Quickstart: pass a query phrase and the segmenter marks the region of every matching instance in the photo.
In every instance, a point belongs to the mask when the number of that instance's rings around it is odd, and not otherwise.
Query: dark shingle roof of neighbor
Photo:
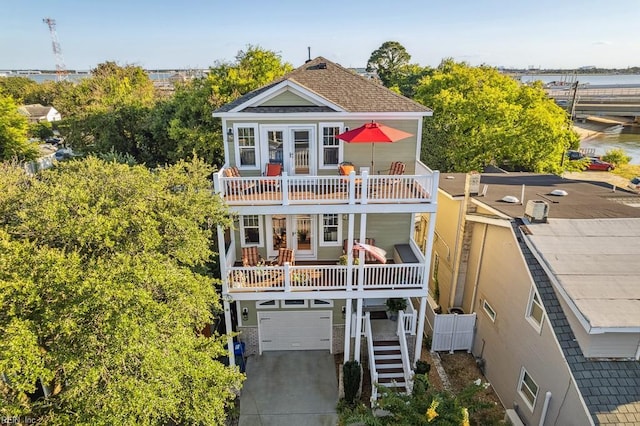
[[[332,103],[349,112],[419,112],[430,113],[431,109],[398,94],[377,83],[358,75],[351,71],[322,57],[318,57],[267,85],[246,94],[214,111],[218,113],[227,112],[280,83],[288,79]],[[266,112],[261,110],[247,110],[247,112]]]
[[[640,217],[640,207],[634,207],[630,204],[640,205],[640,196],[627,190],[617,188],[615,192],[609,183],[565,179],[559,176],[528,173],[482,173],[480,183],[480,191],[488,184],[486,196],[472,196],[483,203],[511,217],[520,217],[524,216],[527,200],[541,200],[549,203],[549,218],[566,219],[626,218]],[[465,174],[461,173],[441,173],[439,187],[452,196],[464,196]],[[502,198],[508,195],[515,196],[522,202],[522,185],[525,185],[524,202],[520,204],[513,204],[502,201]],[[549,193],[555,189],[561,189],[567,192],[568,196],[554,196]]]
[[[529,249],[519,228],[524,223],[520,218],[511,222],[520,246],[552,327],[558,340],[565,359],[574,376],[579,390],[595,423],[602,425],[640,425],[640,361],[619,361],[591,360],[584,357],[552,285],[543,268]]]

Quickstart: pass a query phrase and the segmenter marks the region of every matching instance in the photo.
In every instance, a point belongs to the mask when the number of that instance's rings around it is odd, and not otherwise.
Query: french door
[[[267,229],[269,229],[269,223],[271,223],[271,232],[267,237],[268,253],[271,258],[277,256],[279,248],[293,248],[295,253],[295,257],[301,259],[316,259],[317,237],[317,219],[316,215],[302,214],[297,215],[275,215],[267,216]]]
[[[261,135],[263,158],[263,163],[272,162],[281,163],[285,171],[291,176],[296,175],[300,176],[309,175],[314,175],[317,170],[315,135],[315,127],[307,125],[294,126],[272,125],[261,125]]]

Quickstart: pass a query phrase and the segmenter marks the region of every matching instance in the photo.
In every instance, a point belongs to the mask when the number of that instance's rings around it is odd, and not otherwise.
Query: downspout
[[[545,399],[543,407],[539,424],[539,426],[544,426],[549,405],[552,395],[551,391],[547,391],[545,395]]]
[[[482,240],[479,254],[477,267],[476,270],[475,279],[472,298],[470,308],[470,312],[475,312],[475,305],[479,283],[479,278],[484,254],[484,250],[486,239],[487,231],[489,224],[484,224]]]

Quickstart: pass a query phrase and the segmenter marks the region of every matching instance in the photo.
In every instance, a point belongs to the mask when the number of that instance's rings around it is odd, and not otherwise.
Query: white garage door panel
[[[286,312],[258,312],[261,351],[278,350],[305,350],[330,349],[331,323],[331,311],[290,311]]]

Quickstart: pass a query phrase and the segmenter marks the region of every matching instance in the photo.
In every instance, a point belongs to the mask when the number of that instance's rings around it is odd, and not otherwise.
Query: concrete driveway
[[[327,351],[271,351],[259,356],[253,356],[248,359],[246,367],[247,378],[244,384],[240,398],[240,411],[239,426],[261,425],[266,426],[335,426],[337,422],[336,406],[338,401],[338,392],[334,356]]]

